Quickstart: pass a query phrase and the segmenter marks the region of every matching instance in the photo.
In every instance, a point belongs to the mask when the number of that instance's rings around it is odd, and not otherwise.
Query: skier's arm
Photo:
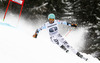
[[[62,24],[74,27],[77,27],[77,24],[71,24],[65,21],[62,21],[58,20],[58,22],[57,20],[58,24]]]
[[[46,29],[45,23],[43,26],[36,30],[35,34],[32,36],[35,38],[37,38],[38,34],[42,29]]]

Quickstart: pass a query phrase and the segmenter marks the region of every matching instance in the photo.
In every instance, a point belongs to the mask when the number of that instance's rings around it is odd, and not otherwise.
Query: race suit
[[[82,58],[87,61],[89,59],[87,58],[86,58],[81,54],[71,47],[63,37],[59,34],[58,30],[59,28],[58,29],[58,24],[62,24],[70,26],[73,26],[65,21],[55,20],[54,19],[54,23],[50,24],[49,22],[45,23],[41,28],[37,29],[37,33],[36,31],[37,35],[42,29],[47,29],[48,33],[49,31],[50,38],[52,42],[58,45],[67,52],[70,50],[74,53],[81,58]]]
[[[49,22],[45,23],[40,29],[39,27],[37,34],[43,29],[47,29],[48,33],[49,31],[50,38],[52,42],[58,45],[66,51],[68,50],[72,50],[76,55],[77,51],[74,50],[67,42],[59,33],[58,31],[59,27],[58,29],[58,24],[62,24],[70,26],[72,25],[66,22],[67,21],[54,20],[54,23],[50,24]]]

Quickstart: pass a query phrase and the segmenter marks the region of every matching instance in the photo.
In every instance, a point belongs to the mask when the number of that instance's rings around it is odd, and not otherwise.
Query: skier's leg
[[[63,44],[67,49],[72,51],[73,53],[77,54],[77,51],[76,50],[72,48],[73,47],[69,45],[65,39],[63,42]]]
[[[64,40],[64,39],[59,33],[57,37],[59,39],[58,42],[59,40],[62,44],[62,46],[61,47],[65,49],[70,50],[74,53],[81,58],[85,59],[87,62],[88,59],[84,57],[83,56],[83,55],[79,53],[79,52],[74,49],[73,48],[73,47],[68,44],[66,40]]]
[[[80,57],[81,58],[84,56],[82,55],[81,55],[78,51],[76,55]]]
[[[58,45],[60,45],[58,46],[67,52],[69,51],[65,48],[65,46],[59,41],[60,40],[55,37],[57,36],[51,36],[50,38],[52,42]]]
[[[87,61],[88,59],[89,58],[85,58],[82,54],[81,55],[78,51],[76,55],[80,57],[81,58],[82,58]]]
[[[63,45],[62,45],[59,47],[66,51],[66,53],[70,50],[66,49],[67,48]]]
[[[63,43],[63,41],[65,41],[63,37],[58,33],[56,36],[57,40],[58,39],[60,46],[59,44],[60,48],[61,48],[67,52],[69,51],[68,48],[67,49]],[[66,41],[66,43],[67,43],[67,42]]]
[[[51,36],[50,38],[52,42],[58,45],[59,45],[59,43],[58,38],[57,40],[55,36]]]
[[[87,61],[89,59],[87,58],[86,58],[80,53],[74,49],[67,43],[66,42],[65,40],[64,43],[64,44],[66,47],[67,48],[77,55],[78,57],[82,58]]]

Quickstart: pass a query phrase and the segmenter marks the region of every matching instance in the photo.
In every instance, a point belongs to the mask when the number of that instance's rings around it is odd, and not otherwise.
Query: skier
[[[77,24],[71,24],[65,21],[56,20],[55,17],[56,16],[52,13],[48,15],[48,18],[49,22],[45,23],[43,26],[36,30],[35,34],[32,36],[35,38],[37,38],[39,32],[43,29],[47,29],[49,33],[51,41],[56,44],[58,45],[67,52],[70,50],[74,52],[72,53],[74,53],[81,58],[85,59],[87,62],[88,59],[84,57],[83,56],[83,55],[78,52],[71,47],[63,37],[59,34],[58,29],[58,24],[62,24],[67,25],[73,27],[77,27]]]

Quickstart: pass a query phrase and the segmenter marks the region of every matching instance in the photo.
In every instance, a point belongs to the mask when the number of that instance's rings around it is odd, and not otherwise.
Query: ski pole
[[[64,36],[66,37],[72,30],[72,29]]]

